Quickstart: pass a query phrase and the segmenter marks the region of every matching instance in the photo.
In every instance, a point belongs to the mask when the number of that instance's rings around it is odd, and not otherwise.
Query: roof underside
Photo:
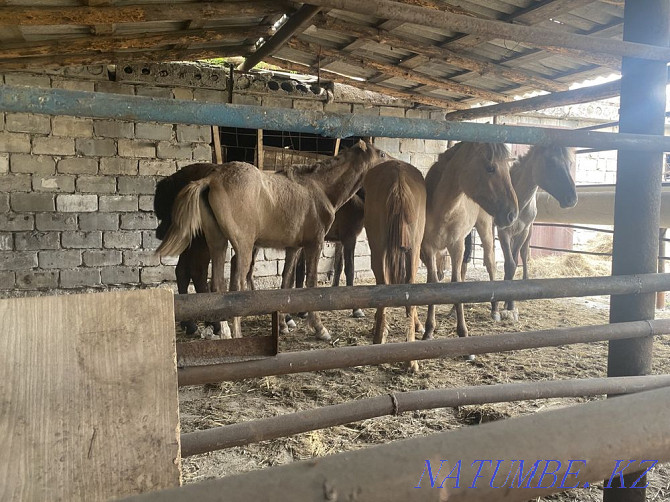
[[[408,99],[417,103],[449,109],[469,108],[473,103],[510,101],[513,96],[535,91],[558,91],[567,89],[569,84],[619,71],[620,58],[568,51],[542,49],[523,43],[466,34],[339,10],[322,8],[316,15],[307,16],[285,43],[276,45],[263,60],[290,70],[296,71]],[[278,31],[286,20],[305,12],[306,7],[299,3],[277,0],[226,1],[210,3],[188,0],[142,0],[142,4],[127,0],[61,0],[46,2],[39,0],[6,0],[0,10],[0,70],[139,61],[155,62],[237,56],[249,57]],[[623,23],[623,0],[403,0],[408,4],[485,19],[621,40]]]

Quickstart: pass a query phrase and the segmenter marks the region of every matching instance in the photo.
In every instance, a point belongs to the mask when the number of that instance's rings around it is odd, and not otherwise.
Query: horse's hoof
[[[422,335],[425,334],[425,329],[422,325],[418,325],[420,326],[415,327],[415,333],[418,334]]]
[[[501,320],[501,313],[498,311],[494,312],[491,312],[491,318],[496,322],[500,322]]]
[[[329,342],[331,341],[331,336],[326,328],[321,328],[323,329],[319,332],[315,334],[316,339],[319,340]]]
[[[406,364],[406,368],[408,372],[413,373],[418,373],[419,371],[419,366],[417,361],[410,361]]]
[[[434,339],[434,336],[432,332],[424,332],[424,334],[422,338],[422,340],[430,340]]]
[[[355,309],[354,311],[353,309],[352,316],[354,318],[363,318],[365,317],[365,313],[360,309]]]
[[[456,318],[456,311],[455,307],[452,307],[452,308],[448,314],[447,313],[447,318],[454,319]]]
[[[227,322],[223,322],[221,328],[221,335],[220,335],[222,339],[231,339],[232,337],[230,328]]]
[[[280,334],[286,335],[290,333],[290,330],[287,325],[286,327],[282,327],[279,332],[280,332]]]
[[[293,319],[291,319],[286,322],[287,326],[286,334],[287,332],[288,334],[288,329],[295,329],[297,325]]]
[[[298,314],[297,312],[297,317],[299,317],[301,319],[306,319],[308,317],[308,313],[306,312],[299,312]]]
[[[476,358],[475,355],[471,354],[469,355],[463,356],[463,359],[467,362],[474,362]]]

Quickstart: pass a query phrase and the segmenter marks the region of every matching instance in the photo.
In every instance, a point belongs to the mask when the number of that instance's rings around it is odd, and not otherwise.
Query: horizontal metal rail
[[[433,340],[350,347],[281,353],[276,356],[262,359],[211,365],[178,368],[178,386],[196,385],[253,378],[341,368],[447,357],[452,357],[544,347],[552,347],[571,344],[644,337],[670,333],[670,319],[641,321],[548,330]]]
[[[399,441],[373,447],[290,464],[128,498],[134,502],[219,501],[224,493],[227,502],[261,501],[288,502],[314,500],[363,500],[367,502],[446,500],[454,502],[526,501],[571,487],[614,477],[618,459],[638,459],[630,464],[625,460],[618,468],[629,466],[626,472],[651,468],[654,460],[660,463],[670,461],[670,421],[664,418],[670,416],[670,389],[662,388],[560,409]],[[654,459],[650,462],[640,464],[640,459]],[[609,438],[604,447],[602,437]],[[427,473],[429,462],[433,472]]]
[[[181,434],[181,452],[183,457],[254,443],[388,415],[398,415],[404,412],[440,408],[537,399],[580,397],[610,394],[626,394],[670,386],[670,375],[654,375],[610,378],[576,379],[465,387],[446,389],[435,389],[396,393],[272,417]]]
[[[328,287],[301,289],[244,291],[240,292],[175,295],[175,316],[177,321],[196,319],[207,321],[216,321],[233,317],[265,314],[276,311],[287,312],[340,310],[368,307],[395,307],[413,305],[450,304],[461,302],[479,302],[557,298],[562,297],[603,295],[638,294],[670,290],[670,274],[643,274],[639,275],[599,277],[587,277],[560,279],[535,279],[524,281],[494,281],[373,286]]]
[[[0,112],[14,112],[116,119],[132,121],[210,125],[258,129],[282,130],[320,134],[330,137],[364,136],[498,142],[522,144],[549,144],[595,148],[629,149],[651,151],[670,151],[670,137],[621,133],[611,133],[458,122],[392,117],[326,113],[322,112],[242,105],[197,102],[140,96],[132,96],[59,89],[42,89],[5,85],[0,87]]]

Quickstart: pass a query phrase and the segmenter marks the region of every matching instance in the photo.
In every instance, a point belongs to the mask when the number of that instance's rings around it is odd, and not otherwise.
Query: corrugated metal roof
[[[434,104],[444,99],[443,108],[468,107],[473,103],[499,101],[532,91],[565,89],[571,83],[618,71],[619,58],[551,52],[523,43],[465,34],[338,10],[323,10],[305,23],[288,42],[271,51],[268,57],[274,63],[285,61],[303,66],[305,74],[317,74],[327,80],[330,71],[366,80],[362,82],[352,79],[351,85],[374,90],[400,90],[417,103]],[[0,10],[0,70],[52,67],[61,65],[126,62],[146,59],[150,61],[238,56],[249,57],[260,46],[259,39],[270,40],[277,29],[274,25],[285,13],[290,19],[301,7],[300,3],[266,0],[206,2],[186,0],[164,2],[157,0],[62,0],[46,2],[38,0],[6,0]],[[401,0],[406,3],[477,17],[621,40],[624,0]]]

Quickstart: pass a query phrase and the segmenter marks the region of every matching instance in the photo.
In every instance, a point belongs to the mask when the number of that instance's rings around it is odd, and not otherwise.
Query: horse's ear
[[[359,139],[358,145],[359,147],[363,152],[367,151],[368,144],[362,139]]]

